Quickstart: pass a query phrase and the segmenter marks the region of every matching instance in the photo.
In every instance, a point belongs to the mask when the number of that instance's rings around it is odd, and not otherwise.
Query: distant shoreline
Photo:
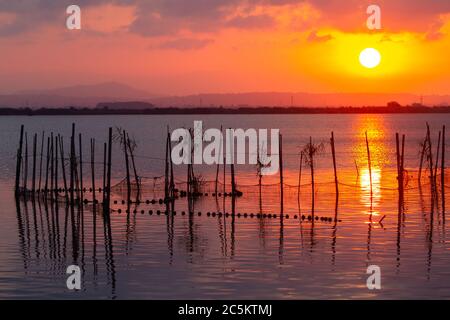
[[[161,108],[139,109],[80,108],[42,108],[38,109],[22,108],[0,108],[0,116],[37,116],[60,115],[68,115],[72,116],[81,115],[161,115],[220,114],[262,114],[260,115],[269,114],[407,114],[430,113],[450,113],[450,106],[439,106],[431,107],[419,106],[397,107],[384,107],[322,107],[318,108],[296,107],[239,107],[235,108],[227,107],[197,107],[187,108],[167,107]]]

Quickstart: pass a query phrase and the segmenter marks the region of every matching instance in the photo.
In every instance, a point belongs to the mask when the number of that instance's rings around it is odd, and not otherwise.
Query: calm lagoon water
[[[450,129],[450,116],[443,114],[428,115],[267,115],[143,116],[1,117],[0,163],[0,299],[16,298],[109,299],[236,299],[336,299],[450,298],[450,243],[447,237],[449,229],[440,197],[432,209],[428,174],[424,173],[421,186],[417,181],[420,145],[425,137],[427,121],[432,129],[434,156],[436,152],[438,131],[445,125]],[[290,216],[280,219],[280,189],[278,176],[263,177],[260,195],[256,167],[249,165],[236,166],[237,185],[244,195],[236,200],[236,217],[217,214],[231,211],[231,197],[212,198],[214,184],[205,182],[202,190],[209,193],[193,202],[195,215],[181,214],[189,211],[186,197],[175,201],[176,215],[164,215],[165,205],[144,203],[130,208],[130,214],[125,213],[126,206],[121,204],[124,193],[120,183],[125,176],[123,155],[117,144],[113,151],[114,204],[110,219],[111,233],[105,232],[103,215],[88,204],[80,208],[68,208],[62,202],[57,205],[40,201],[15,201],[13,191],[16,151],[21,123],[25,125],[30,149],[33,134],[38,133],[38,148],[42,131],[64,135],[67,152],[72,121],[83,135],[83,158],[86,163],[90,158],[89,138],[96,138],[96,179],[98,187],[102,178],[102,146],[106,139],[108,127],[123,126],[137,142],[136,165],[143,182],[143,200],[161,199],[164,168],[165,136],[167,128],[192,127],[194,120],[203,120],[205,128],[279,128],[283,135],[284,193],[284,213]],[[338,218],[338,222],[310,221],[297,218],[311,214],[311,191],[309,167],[303,167],[300,198],[298,192],[299,151],[309,140],[310,135],[316,143],[324,143],[324,151],[316,157],[315,216]],[[406,135],[405,162],[408,177],[403,214],[398,215],[398,198],[396,176],[395,131]],[[66,288],[66,267],[72,264],[80,265],[83,273],[81,291],[73,292]],[[336,210],[334,178],[329,141],[331,130],[335,134],[340,195]],[[380,265],[382,277],[382,290],[368,290],[366,286],[368,265]],[[207,182],[214,179],[216,167],[200,164],[193,169]],[[368,132],[372,162],[373,193],[370,197],[370,180],[364,134]],[[174,171],[178,188],[185,190],[186,166],[177,166]],[[90,187],[90,165],[84,165],[86,187]],[[230,192],[230,171],[227,167],[225,192]],[[277,214],[276,218],[255,218],[259,214]],[[219,191],[223,192],[223,172],[221,167]],[[446,148],[446,158],[450,159],[450,148]],[[450,187],[448,171],[445,184]]]

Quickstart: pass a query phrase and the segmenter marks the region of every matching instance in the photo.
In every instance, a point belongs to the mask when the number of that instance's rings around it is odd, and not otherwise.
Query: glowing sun
[[[359,56],[359,60],[362,66],[366,67],[367,68],[374,68],[380,64],[381,58],[379,51],[373,48],[367,48],[363,50],[362,50]]]

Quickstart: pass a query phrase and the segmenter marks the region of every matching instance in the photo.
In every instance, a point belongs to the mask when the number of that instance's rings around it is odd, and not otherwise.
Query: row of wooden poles
[[[39,168],[39,174],[38,176],[37,141],[37,134],[33,135],[32,162],[31,187],[28,186],[28,161],[29,157],[28,152],[28,136],[22,124],[20,132],[19,146],[17,150],[15,184],[15,195],[18,196],[22,195],[33,199],[38,195],[46,199],[57,200],[60,192],[64,192],[64,196],[67,203],[71,205],[84,202],[84,196],[83,194],[86,190],[84,186],[83,173],[82,134],[78,133],[78,156],[76,151],[77,137],[75,133],[75,124],[72,124],[72,133],[70,138],[69,165],[69,171],[67,174],[65,165],[66,159],[64,148],[64,140],[62,136],[51,133],[47,138],[47,146],[44,169],[44,147],[45,135],[43,131],[41,141]],[[111,174],[112,152],[112,128],[109,128],[108,143],[104,142],[103,177],[103,184],[99,192],[102,192],[102,201],[104,212],[109,212],[111,195]],[[91,154],[92,194],[93,203],[98,203],[96,197],[95,174],[95,139],[90,139]],[[59,178],[58,166],[61,166],[61,174],[63,182],[63,186],[58,186]]]
[[[440,158],[440,179],[442,208],[445,209],[445,128],[445,124],[438,136],[438,142],[435,162],[433,162],[433,153],[430,127],[427,122],[427,131],[426,136],[422,145],[423,149],[421,155],[420,165],[418,179],[418,183],[421,184],[422,169],[425,157],[427,159],[431,186],[432,201],[438,196],[437,187],[437,172],[439,165],[439,156]],[[307,158],[307,162],[310,168],[311,176],[311,197],[312,215],[314,218],[315,190],[314,167],[314,158],[317,148],[313,143],[311,136],[309,142],[300,155],[300,161],[298,181],[298,202],[300,206],[300,192],[303,161]],[[405,175],[406,171],[405,166],[405,136],[403,133],[401,141],[398,133],[396,133],[397,178],[399,198],[399,210],[402,208],[404,201]],[[336,203],[336,212],[339,198],[339,185],[336,161],[336,153],[334,132],[331,132],[330,142],[334,176]],[[367,162],[369,174],[370,194],[370,200],[372,204],[373,193],[372,168],[370,146],[368,135],[366,130],[365,135],[365,139],[367,155]],[[283,188],[282,143],[282,137],[280,134],[280,147],[279,151],[280,171],[281,212],[283,212]]]
[[[424,161],[428,166],[429,177],[431,189],[431,195],[432,205],[433,207],[434,201],[438,201],[438,177],[439,159],[440,161],[440,176],[441,196],[442,208],[445,208],[445,161],[446,141],[445,143],[446,127],[444,126],[442,127],[442,131],[439,131],[438,136],[438,142],[437,144],[435,160],[434,159],[433,148],[431,136],[431,131],[429,126],[427,122],[427,128],[426,135],[422,144],[421,156],[418,179],[420,185],[423,168]]]
[[[45,179],[43,175],[44,133],[42,134],[39,170],[39,178],[37,174],[37,133],[33,137],[32,174],[31,189],[28,189],[28,137],[21,125],[19,146],[17,154],[15,189],[16,195],[22,194],[34,197],[37,193],[52,199],[57,197],[61,190],[58,186],[58,158],[60,159],[64,186],[63,190],[67,202],[73,204],[79,201],[83,202],[83,194],[85,190],[83,182],[82,134],[78,134],[79,154],[76,153],[76,145],[75,124],[72,124],[72,134],[70,140],[69,165],[69,187],[67,183],[65,167],[64,141],[62,136],[50,134],[47,138],[47,145]],[[427,123],[427,132],[422,147],[418,179],[420,184],[424,159],[427,160],[433,195],[437,195],[437,172],[439,160],[439,153],[441,156],[441,183],[443,208],[445,203],[444,191],[445,167],[445,125],[439,133],[436,161],[433,161],[432,142],[430,128]],[[104,209],[109,211],[111,194],[112,128],[109,128],[108,143],[104,143],[103,176],[103,185],[101,189]],[[314,158],[319,148],[310,137],[309,143],[305,147],[300,154],[300,161],[298,183],[298,200],[300,204],[300,189],[303,163],[308,164],[310,168],[311,180],[312,213],[314,216],[315,190]],[[129,158],[131,158],[137,189],[137,199],[139,199],[140,191],[140,182],[136,170],[135,162],[128,134],[124,130],[119,132],[121,136],[126,168],[127,199],[130,200],[132,191]],[[173,165],[171,157],[171,140],[169,128],[167,132],[165,155],[165,178],[164,189],[165,199],[175,199],[175,186]],[[402,135],[401,142],[399,133],[396,133],[396,151],[399,200],[403,204],[405,180],[404,154],[405,150],[405,135]],[[284,211],[283,142],[281,133],[279,139],[279,168],[280,190],[280,214]],[[193,165],[188,163],[186,192],[188,197],[193,196],[198,192],[197,178],[194,173]],[[334,132],[331,132],[330,141],[333,165],[336,201],[337,206],[339,195],[339,184],[337,171],[335,141]],[[93,202],[96,203],[95,172],[95,139],[91,139],[91,163]],[[373,190],[371,156],[368,136],[366,131],[365,137],[370,184],[370,195],[372,200]],[[241,193],[237,190],[236,183],[234,164],[230,163],[232,198]],[[217,197],[218,191],[219,163],[216,170],[215,189],[215,194]],[[224,155],[223,168],[223,183],[225,189],[226,181],[226,163]],[[22,156],[25,143],[25,157]],[[193,132],[191,128],[191,137],[193,142]],[[191,142],[193,156],[194,144]],[[20,185],[22,176],[22,187]]]

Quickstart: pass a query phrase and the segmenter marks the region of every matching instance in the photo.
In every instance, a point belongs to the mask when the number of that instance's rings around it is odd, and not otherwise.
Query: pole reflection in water
[[[97,218],[98,206],[92,206],[88,212],[93,215],[92,224],[92,235],[91,239],[92,247],[92,271],[86,260],[86,240],[84,217],[86,213],[85,208],[74,206],[65,206],[62,213],[60,209],[61,204],[56,201],[44,200],[37,196],[30,202],[26,199],[16,199],[16,212],[19,241],[19,245],[25,274],[30,266],[48,265],[48,272],[53,275],[65,278],[67,267],[72,264],[79,266],[83,273],[82,282],[82,288],[86,288],[85,280],[92,274],[92,284],[96,287],[104,280],[99,278],[99,265],[97,241],[99,240]],[[105,257],[103,269],[107,272],[100,271],[100,275],[105,275],[110,289],[110,297],[114,298],[116,294],[116,275],[111,222],[109,217],[106,213],[103,217],[103,237]],[[62,216],[64,225],[62,229],[60,223]]]

